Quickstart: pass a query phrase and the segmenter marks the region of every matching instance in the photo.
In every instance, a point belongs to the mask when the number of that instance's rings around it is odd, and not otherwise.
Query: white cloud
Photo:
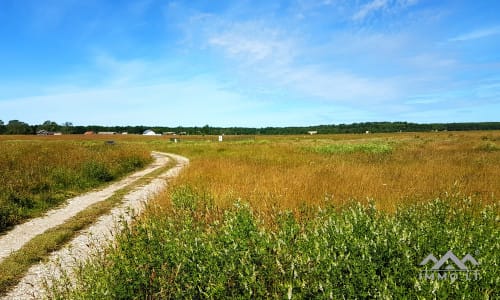
[[[448,41],[453,42],[460,42],[479,39],[488,37],[498,35],[500,34],[500,26],[495,26],[493,27],[484,28],[476,30],[475,30],[465,33],[459,35],[449,39]]]
[[[252,22],[237,24],[232,23],[223,30],[206,37],[209,46],[218,51],[231,61],[230,65],[244,77],[248,77],[255,83],[273,87],[278,90],[286,90],[288,94],[297,94],[314,102],[327,101],[331,104],[335,103],[347,105],[372,104],[387,101],[391,101],[400,95],[397,81],[358,75],[354,72],[338,68],[331,65],[319,65],[312,62],[307,63],[303,62],[314,56],[314,47],[306,44],[301,36],[291,34],[287,35],[268,24]],[[380,45],[383,38],[377,36],[375,44]],[[362,49],[367,44],[360,40],[361,45],[355,46]],[[315,57],[313,61],[319,60],[323,57]],[[328,49],[325,51],[334,53],[336,52]],[[325,55],[332,57],[331,53]],[[388,45],[389,48],[397,47]]]
[[[285,33],[264,24],[256,22],[246,22],[236,24],[232,23],[225,26],[219,30],[215,30],[208,35],[208,45],[221,51],[229,57],[243,62],[247,65],[250,64],[267,62],[271,61],[275,64],[282,64],[289,63],[295,55],[297,47],[293,43],[292,39],[285,37]]]
[[[209,43],[213,46],[219,47],[223,49],[231,56],[237,57],[240,56],[245,56],[247,60],[258,61],[262,60],[267,59],[272,56],[277,45],[273,45],[273,43],[266,42],[264,43],[256,39],[250,39],[244,38],[240,36],[222,35],[223,36],[214,37],[209,40]]]
[[[437,69],[441,69],[454,67],[459,64],[455,59],[451,58],[446,58],[436,54],[430,53],[423,53],[412,56],[406,60],[413,66],[419,69],[426,69],[435,71]]]
[[[266,69],[266,72],[271,79],[290,90],[296,91],[306,97],[329,102],[353,106],[366,105],[373,105],[384,102],[390,102],[400,95],[398,87],[393,80],[375,79],[356,75],[348,72],[334,71],[327,72],[318,67],[311,66],[309,67],[295,67],[270,69]]]
[[[379,11],[399,11],[413,5],[417,4],[419,0],[373,0],[367,3],[359,8],[352,17],[352,20],[357,21],[362,21],[366,18],[375,13]]]
[[[374,0],[370,2],[361,7],[353,16],[353,20],[357,21],[365,19],[367,16],[377,11],[385,8],[388,4],[388,0]]]

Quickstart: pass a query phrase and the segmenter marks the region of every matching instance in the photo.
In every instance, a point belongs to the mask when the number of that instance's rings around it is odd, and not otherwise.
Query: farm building
[[[156,134],[153,130],[147,129],[149,130],[145,130],[143,133],[143,135],[150,136],[156,136]]]
[[[87,131],[83,134],[86,135],[93,135],[96,133],[93,131]]]
[[[62,135],[62,133],[60,132],[54,132],[45,130],[41,129],[43,130],[38,130],[36,134],[39,135],[45,136],[52,135]]]
[[[38,130],[37,133],[37,135],[53,135],[53,132],[50,132],[46,130]]]

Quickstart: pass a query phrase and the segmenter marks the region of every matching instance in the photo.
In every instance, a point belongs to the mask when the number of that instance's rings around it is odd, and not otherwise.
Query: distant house
[[[114,135],[118,133],[115,132],[98,132],[99,135]]]
[[[47,136],[51,135],[55,135],[59,136],[63,134],[60,132],[53,132],[41,129],[43,130],[37,130],[37,135]]]
[[[314,135],[317,134],[317,131],[308,131],[309,136],[310,135]]]
[[[156,136],[156,134],[153,130],[148,129],[147,131],[146,129],[143,133],[143,135],[148,136]]]
[[[37,133],[37,135],[44,135],[42,136],[50,135],[54,135],[54,133],[46,130],[41,129],[43,130],[38,130]]]

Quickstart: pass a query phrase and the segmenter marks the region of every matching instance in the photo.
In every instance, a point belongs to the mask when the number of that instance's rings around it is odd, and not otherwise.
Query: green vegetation
[[[495,298],[500,285],[497,268],[500,262],[499,208],[498,203],[500,171],[499,131],[485,132],[436,132],[420,133],[280,136],[225,136],[223,143],[214,142],[214,136],[181,137],[181,143],[172,143],[166,137],[114,136],[117,145],[128,149],[135,147],[182,154],[190,158],[190,166],[171,182],[169,190],[156,198],[152,207],[119,236],[116,244],[99,252],[98,256],[76,270],[76,282],[63,277],[49,291],[51,298],[62,299],[126,298],[147,299],[207,298],[280,299],[325,298],[419,298],[482,299]],[[445,280],[422,278],[422,271],[434,265],[419,266],[420,262],[430,254],[439,259],[450,250],[461,260],[468,253],[478,260],[480,266],[466,265],[472,269],[469,279]],[[75,168],[104,181],[113,172],[92,160]],[[80,137],[77,143],[72,136],[62,136],[83,147],[104,146],[104,141],[95,141],[96,137]],[[56,143],[52,138],[42,137],[36,143],[41,146]],[[26,253],[9,259],[22,260]],[[476,281],[475,269],[480,277]],[[33,141],[16,141],[28,144]]]
[[[342,143],[340,144],[330,144],[306,148],[307,150],[311,150],[318,153],[328,154],[332,154],[351,153],[360,152],[376,154],[384,154],[392,152],[392,148],[389,144],[381,143],[372,143],[350,144]]]
[[[5,125],[0,119],[0,134],[35,134],[40,130],[45,130],[51,132],[61,132],[67,134],[82,134],[88,131],[101,132],[126,132],[136,134],[141,134],[148,129],[153,129],[156,133],[171,132],[181,133],[191,135],[218,135],[222,134],[231,135],[285,135],[308,134],[309,131],[315,131],[319,134],[362,133],[369,132],[374,133],[401,132],[451,131],[490,130],[500,130],[500,122],[435,123],[424,124],[404,122],[370,122],[346,124],[337,124],[313,126],[293,127],[268,127],[262,128],[240,127],[215,127],[207,125],[200,127],[185,127],[181,126],[175,127],[153,126],[155,127],[137,126],[97,126],[93,125],[85,126],[73,126],[72,122],[67,122],[60,124],[49,120],[39,125],[30,125],[24,122],[17,120],[11,120]]]
[[[259,212],[240,202],[225,210],[217,209],[209,195],[198,192],[189,187],[180,187],[172,192],[172,207],[160,209],[139,220],[120,235],[115,246],[100,253],[106,253],[77,270],[75,286],[67,277],[50,290],[53,299],[310,299],[421,298],[486,299],[493,297],[500,287],[497,267],[500,262],[500,233],[498,225],[499,206],[494,205],[481,208],[470,199],[449,199],[433,201],[429,203],[402,207],[394,214],[386,214],[375,209],[373,203],[368,206],[352,203],[339,210],[327,203],[320,207],[303,206],[298,215],[289,211],[275,211],[271,217],[262,218]],[[419,276],[424,269],[419,264],[430,252],[439,258],[450,249],[460,258],[469,253],[478,260],[479,280],[429,280]]]
[[[118,204],[122,201],[124,196],[134,188],[141,185],[145,184],[173,166],[173,161],[165,166],[145,176],[131,185],[119,190],[112,196],[105,200],[95,204],[89,207],[64,223],[37,236],[20,249],[9,256],[0,263],[0,296],[8,291],[8,289],[16,285],[30,267],[46,258],[50,253],[59,249],[77,235],[80,230],[84,229],[92,224],[101,216],[108,213]]]
[[[102,142],[94,141],[79,142],[57,141],[7,141],[0,141],[0,232],[29,218],[36,216],[61,203],[69,197],[96,187],[113,180],[140,168],[152,160],[146,147],[135,145],[107,145]]]

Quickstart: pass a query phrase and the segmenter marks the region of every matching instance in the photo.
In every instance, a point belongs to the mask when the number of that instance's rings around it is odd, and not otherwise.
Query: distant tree
[[[6,128],[3,121],[1,119],[0,122],[0,134],[4,134],[6,130]]]
[[[54,132],[59,131],[60,127],[57,123],[49,120],[46,120],[42,125],[38,126],[38,129],[41,129],[46,130],[52,132]]]
[[[64,134],[68,134],[73,133],[73,123],[71,122],[64,122],[61,129]]]
[[[18,120],[10,120],[8,124],[6,126],[6,133],[9,134],[32,134],[32,128],[26,123],[22,122]]]
[[[201,131],[203,135],[209,135],[211,130],[210,131],[210,127],[208,124],[206,125],[203,127],[202,127]]]

